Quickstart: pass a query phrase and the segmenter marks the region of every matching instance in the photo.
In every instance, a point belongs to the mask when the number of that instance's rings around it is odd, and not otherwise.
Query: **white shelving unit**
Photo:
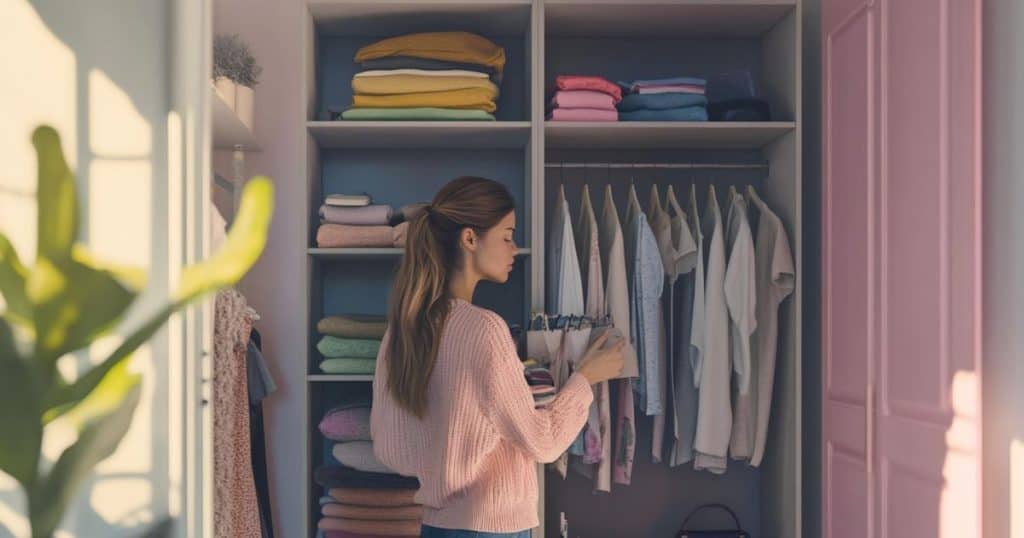
[[[214,150],[225,150],[232,151],[232,175],[230,179],[233,193],[233,210],[237,211],[242,190],[245,180],[244,174],[245,168],[244,155],[248,152],[260,152],[259,147],[251,129],[243,123],[236,113],[211,84],[210,90],[211,96],[211,109],[213,146]]]
[[[512,181],[519,202],[521,279],[500,292],[523,304],[511,315],[544,309],[545,210],[558,183],[581,180],[570,171],[545,171],[545,162],[590,161],[610,162],[699,160],[706,153],[716,161],[765,163],[771,174],[757,184],[759,193],[787,225],[797,269],[802,267],[800,37],[801,0],[309,0],[304,28],[307,153],[306,185],[310,245],[315,231],[315,209],[325,187],[367,176],[364,191],[396,190],[384,174],[401,173],[413,191],[445,174],[471,173],[487,176],[491,160],[500,164],[499,171],[519,174]],[[364,122],[324,121],[327,106],[347,105],[345,72],[336,63],[349,61],[357,47],[394,34],[457,29],[477,32],[506,46],[508,61],[497,122]],[[755,538],[801,538],[801,326],[802,276],[798,274],[796,288],[780,315],[780,346],[768,454],[760,470],[745,470],[736,462],[724,478],[684,473],[675,490],[646,488],[639,477],[616,501],[636,506],[631,536],[665,535],[665,515],[681,519],[696,500],[742,502]],[[615,122],[607,123],[544,122],[547,91],[556,74],[601,74],[611,78],[654,78],[707,69],[706,56],[720,53],[728,63],[751,62],[761,95],[771,106],[773,121],[723,123]],[[308,327],[330,307],[365,301],[401,255],[403,249],[323,249],[307,249],[307,292],[310,308],[303,316]],[[302,365],[308,370],[305,419],[310,431],[305,452],[307,524],[300,536],[316,534],[316,499],[311,472],[321,453],[316,427],[325,397],[365,386],[373,377],[324,375],[309,371],[312,358]],[[587,527],[619,513],[606,497],[546,482],[541,469],[540,527],[533,537],[544,537],[547,505],[569,506],[571,536],[603,536]],[[310,330],[307,348],[313,353],[316,333]],[[330,296],[333,288],[349,295]]]

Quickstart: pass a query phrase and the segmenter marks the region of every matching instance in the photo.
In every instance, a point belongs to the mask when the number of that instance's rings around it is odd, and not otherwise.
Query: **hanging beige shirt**
[[[753,452],[750,459],[750,466],[759,466],[764,456],[775,372],[778,337],[778,311],[780,303],[793,292],[795,287],[795,268],[788,238],[782,221],[755,193],[751,193],[751,198],[759,213],[758,227],[755,245],[755,256],[757,291],[757,329],[754,334],[754,351],[757,367],[756,374],[757,416]]]
[[[628,343],[623,349],[624,365],[620,378],[634,377],[638,376],[637,358],[633,342],[634,336],[630,331],[630,312],[624,249],[624,238],[616,207],[612,195],[611,186],[606,187],[599,232],[599,242],[603,274],[605,278],[605,297],[607,305],[607,312],[616,328],[621,331]]]

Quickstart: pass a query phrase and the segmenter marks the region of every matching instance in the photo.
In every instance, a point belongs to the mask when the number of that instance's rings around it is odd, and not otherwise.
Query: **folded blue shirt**
[[[620,86],[630,91],[636,86],[669,85],[689,85],[706,86],[707,82],[706,79],[695,77],[670,77],[672,78],[652,79],[644,79],[629,81],[617,81]]]
[[[702,106],[691,106],[691,107],[656,110],[643,109],[632,111],[619,113],[619,121],[707,121],[708,117],[706,108]]]
[[[706,97],[703,95],[683,93],[661,93],[657,94],[629,94],[624,96],[622,100],[618,105],[619,110],[625,112],[643,109],[656,110],[691,107],[692,106],[704,106],[708,103]]]

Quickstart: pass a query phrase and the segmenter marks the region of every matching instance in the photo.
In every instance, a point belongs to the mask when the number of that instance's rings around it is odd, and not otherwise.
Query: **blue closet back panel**
[[[652,418],[637,415],[637,445],[631,486],[613,485],[610,494],[593,494],[593,481],[571,470],[566,480],[549,471],[546,476],[545,527],[549,536],[558,536],[559,512],[565,512],[569,522],[570,535],[590,538],[617,537],[672,537],[689,511],[702,504],[716,502],[726,504],[735,510],[745,529],[755,537],[760,536],[760,471],[741,462],[729,461],[728,471],[720,476],[694,471],[691,463],[672,468],[663,463],[651,463]],[[545,177],[546,216],[551,214],[559,185],[564,184],[574,227],[578,219],[582,186],[589,185],[592,202],[598,217],[603,207],[605,185],[609,185],[622,222],[630,183],[634,182],[641,207],[647,213],[651,187],[656,184],[663,202],[666,187],[672,184],[683,210],[688,212],[690,185],[696,184],[699,212],[706,215],[708,185],[715,184],[724,220],[726,215],[729,185],[734,185],[742,191],[747,185],[762,186],[767,171],[743,169],[564,169],[548,168]],[[735,150],[697,151],[640,150],[624,151],[548,150],[547,162],[703,162],[758,163],[763,159],[759,152]],[[707,528],[728,528],[722,514],[712,512],[694,522]]]
[[[366,193],[372,196],[374,203],[388,204],[396,209],[405,204],[431,200],[438,190],[453,178],[468,175],[486,177],[500,182],[508,187],[516,202],[517,212],[517,227],[514,237],[518,245],[524,247],[525,228],[529,217],[524,208],[525,192],[525,159],[523,150],[470,150],[460,149],[446,150],[424,149],[363,149],[359,150],[325,150],[321,152],[322,164],[322,193]],[[316,215],[312,215],[314,222],[311,229],[315,237]],[[321,200],[313,200],[313,207],[317,207]]]
[[[353,37],[321,36],[318,41],[318,93],[317,120],[328,120],[328,108],[344,110],[352,104],[351,78],[361,69],[353,60],[357,49],[393,35],[369,37]],[[505,49],[506,63],[495,115],[498,121],[523,121],[529,119],[529,70],[527,66],[525,37],[497,37],[484,35],[489,39]]]

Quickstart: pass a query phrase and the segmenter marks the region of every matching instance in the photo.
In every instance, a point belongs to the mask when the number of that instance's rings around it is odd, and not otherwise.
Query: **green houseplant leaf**
[[[28,270],[21,262],[8,238],[0,233],[0,294],[4,297],[6,304],[6,316],[19,323],[28,324],[32,316],[32,307],[27,295],[26,282],[28,275]]]
[[[78,207],[74,179],[64,159],[59,137],[51,127],[39,127],[32,135],[38,158],[38,220],[39,232],[36,263],[26,281],[27,296],[32,306],[36,337],[36,357],[45,363],[56,360],[65,354],[81,347],[114,325],[134,299],[137,293],[126,288],[113,273],[90,266],[74,247],[78,226]]]
[[[3,435],[0,435],[0,469],[14,478],[24,487],[31,487],[35,478],[42,437],[42,425],[39,419],[40,412],[38,387],[31,370],[23,358],[19,356],[10,327],[4,320],[0,318],[0,424],[3,428]]]
[[[88,396],[64,418],[79,424],[79,438],[62,453],[50,471],[29,494],[30,514],[33,533],[42,536],[49,536],[53,533],[79,485],[89,474],[95,465],[112,454],[130,427],[132,417],[139,402],[141,392],[140,377],[127,371],[127,363],[123,362],[110,371]]]
[[[46,400],[46,422],[58,416],[70,404],[88,394],[109,370],[125,359],[137,348],[144,343],[179,309],[207,292],[234,284],[248,271],[258,258],[264,246],[273,208],[273,186],[269,179],[261,176],[249,181],[243,193],[238,215],[233,224],[222,247],[206,261],[186,268],[183,273],[181,285],[175,296],[175,302],[161,310],[130,336],[107,358],[72,384],[58,388]]]

